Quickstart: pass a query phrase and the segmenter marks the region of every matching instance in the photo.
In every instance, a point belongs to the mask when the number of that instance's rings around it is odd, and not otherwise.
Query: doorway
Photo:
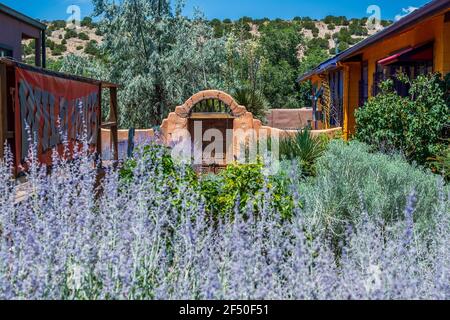
[[[233,118],[225,114],[197,114],[193,113],[188,121],[188,128],[191,138],[192,146],[201,146],[201,164],[197,164],[194,166],[196,170],[205,173],[217,173],[227,166],[227,152],[231,146],[227,144],[227,134],[228,130],[233,130]],[[201,138],[199,135],[201,127]]]

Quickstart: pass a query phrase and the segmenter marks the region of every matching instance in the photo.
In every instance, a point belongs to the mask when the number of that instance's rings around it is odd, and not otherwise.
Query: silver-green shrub
[[[361,218],[360,211],[364,210],[375,216],[381,217],[384,221],[393,222],[402,219],[407,197],[414,190],[417,194],[418,201],[416,205],[415,220],[421,228],[429,227],[438,199],[438,185],[443,178],[424,169],[411,165],[399,155],[387,155],[379,153],[371,153],[368,145],[355,141],[348,143],[339,140],[334,140],[329,144],[327,152],[318,161],[316,165],[317,177],[305,183],[300,185],[300,193],[305,202],[305,212],[312,216],[315,222],[334,233],[342,235],[348,223],[355,223]]]

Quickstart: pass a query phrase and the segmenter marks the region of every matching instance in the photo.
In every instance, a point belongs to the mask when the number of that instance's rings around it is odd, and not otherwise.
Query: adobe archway
[[[262,125],[260,120],[254,119],[252,113],[248,112],[245,106],[240,105],[228,94],[224,92],[216,90],[208,90],[199,92],[188,99],[183,105],[177,106],[174,112],[170,113],[168,117],[162,122],[161,129],[162,136],[166,144],[170,146],[176,145],[185,141],[191,141],[192,134],[192,121],[203,121],[208,128],[215,125],[218,128],[212,128],[222,132],[232,129],[232,144],[231,149],[227,149],[226,154],[227,162],[238,157],[239,149],[237,141],[250,130],[259,131]],[[214,106],[210,111],[207,106]],[[207,110],[205,111],[205,105]]]
[[[195,107],[204,101],[211,100],[215,100],[224,104],[230,110],[227,116],[225,112],[223,118],[227,118],[231,117],[233,120],[233,130],[241,129],[244,130],[261,128],[261,121],[253,118],[252,113],[248,112],[245,107],[240,105],[228,94],[222,91],[216,90],[207,90],[196,93],[191,97],[182,105],[176,107],[174,112],[171,112],[166,119],[164,119],[161,125],[161,131],[164,141],[168,146],[179,140],[180,136],[174,137],[174,133],[177,131],[184,130],[188,131],[188,121],[195,113]],[[220,112],[215,114],[216,118],[220,120]]]

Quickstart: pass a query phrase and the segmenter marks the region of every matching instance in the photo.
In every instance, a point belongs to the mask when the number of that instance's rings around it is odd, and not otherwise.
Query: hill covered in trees
[[[49,68],[117,82],[122,85],[120,98],[122,126],[145,127],[158,125],[163,117],[192,94],[206,88],[218,88],[232,93],[247,90],[251,98],[241,103],[249,105],[254,114],[263,114],[260,108],[296,108],[309,105],[310,88],[306,85],[298,86],[295,81],[298,75],[307,71],[335,53],[346,49],[391,23],[383,20],[378,30],[367,29],[367,18],[353,19],[342,17],[328,16],[321,20],[316,20],[306,17],[297,17],[289,21],[278,19],[255,19],[244,17],[236,21],[215,19],[207,20],[200,14],[190,19],[181,15],[181,8],[143,6],[139,10],[125,3],[120,5],[120,10],[111,10],[96,4],[96,13],[100,15],[110,10],[101,20],[83,19],[80,29],[69,29],[64,21],[47,22]],[[155,0],[138,0],[150,4]],[[31,54],[32,48],[24,49]]]

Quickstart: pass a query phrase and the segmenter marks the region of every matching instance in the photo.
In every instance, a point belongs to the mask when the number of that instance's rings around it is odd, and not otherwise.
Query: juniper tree
[[[110,80],[122,85],[119,95],[122,127],[145,127],[159,125],[161,121],[176,105],[181,103],[191,95],[202,89],[221,86],[220,66],[223,61],[223,40],[214,38],[213,30],[206,22],[200,13],[195,13],[192,20],[182,15],[183,1],[177,1],[173,7],[168,0],[123,0],[118,2],[110,0],[94,0],[95,15],[101,17],[100,29],[104,35],[103,48],[108,54],[108,61],[111,67]]]

